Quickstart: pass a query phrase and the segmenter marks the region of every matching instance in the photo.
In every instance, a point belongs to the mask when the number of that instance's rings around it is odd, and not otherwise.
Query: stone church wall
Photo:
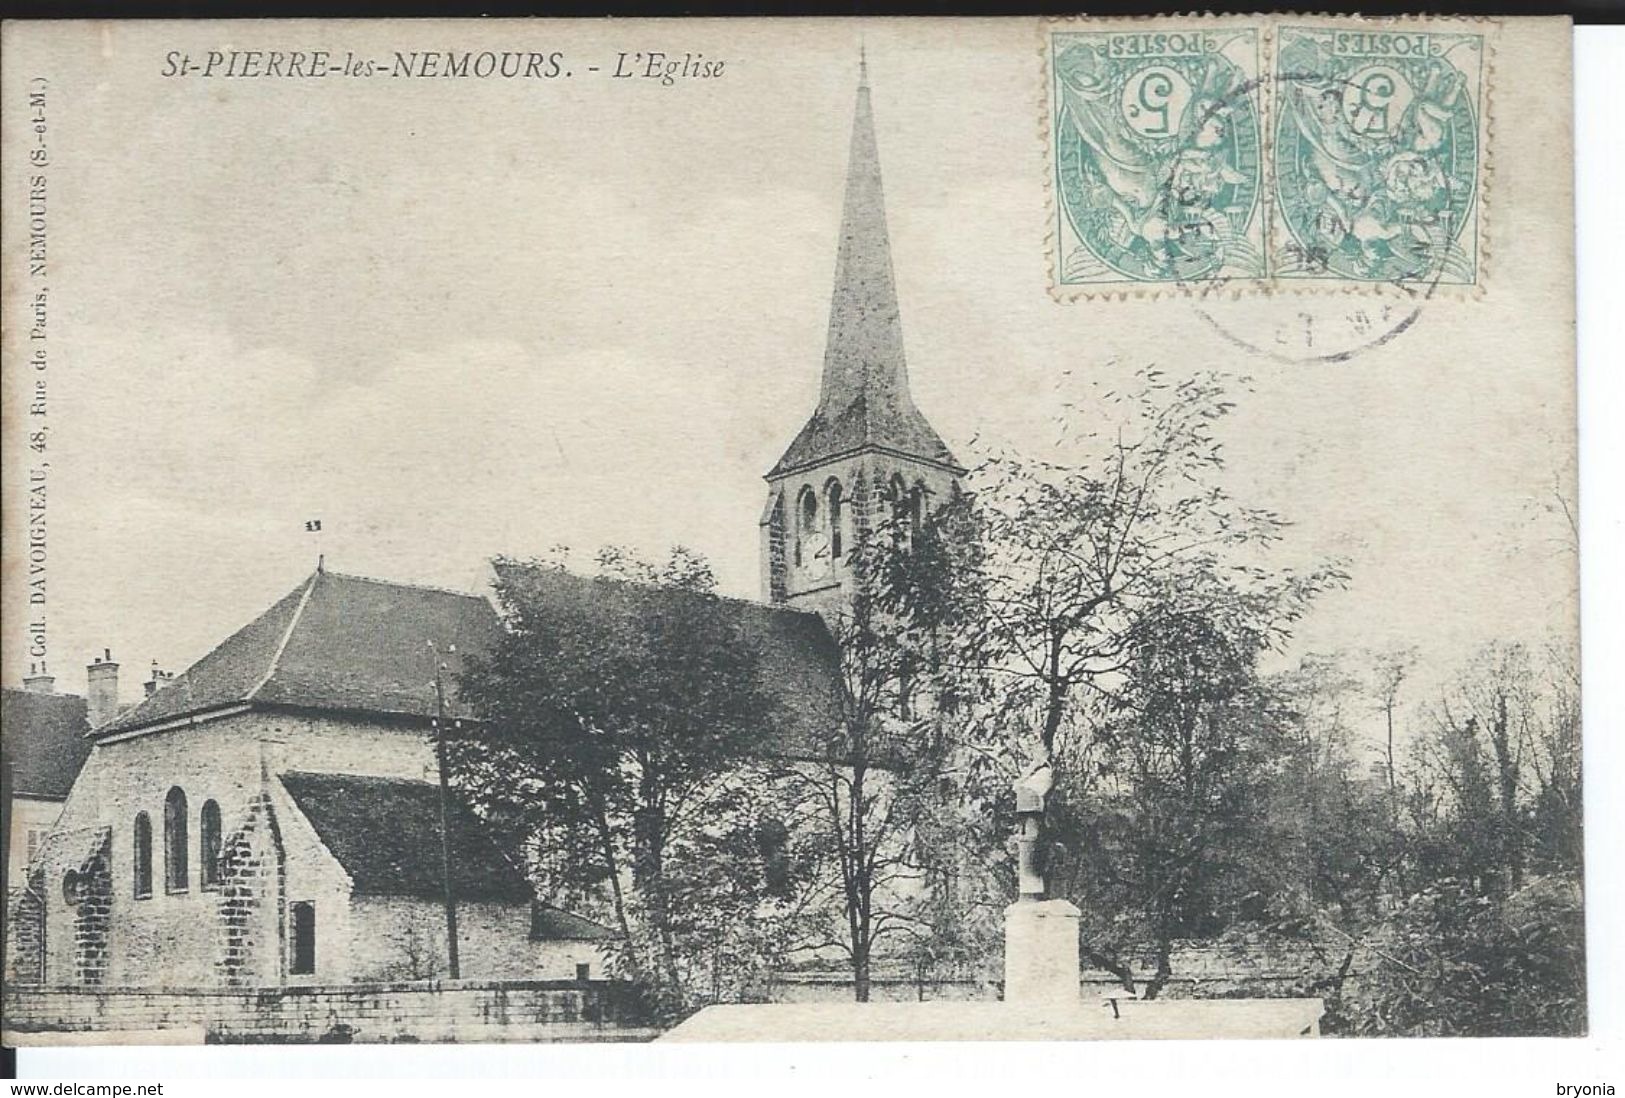
[[[74,977],[77,984],[93,986],[106,982],[109,966],[109,928],[112,912],[112,884],[109,860],[111,841],[110,831],[103,829],[85,860],[64,879],[64,901],[72,910],[73,927]]]
[[[433,754],[421,729],[294,715],[250,712],[97,745],[70,795],[41,865],[45,914],[45,983],[62,986],[81,982],[74,913],[61,891],[68,870],[78,870],[93,851],[104,827],[111,837],[107,855],[109,908],[103,981],[109,985],[202,987],[275,981],[282,967],[285,900],[316,903],[319,941],[347,942],[348,880],[292,804],[274,775],[287,769],[421,779],[433,773]],[[265,823],[252,825],[254,806],[263,798],[280,826],[282,872],[266,862],[263,850],[240,865],[255,862],[250,877],[204,886],[199,814],[206,800],[220,804],[224,847],[249,829],[261,846],[269,841]],[[171,892],[165,887],[164,803],[167,792],[176,785],[185,792],[188,818],[187,889]],[[134,820],[143,810],[152,825],[152,884],[150,897],[135,897]],[[223,927],[223,905],[233,908],[238,929],[235,960],[226,960],[235,943]],[[311,980],[350,980],[349,971],[319,971]],[[342,968],[343,948],[327,950],[327,958]],[[250,938],[251,957],[241,949]]]
[[[528,905],[462,901],[457,905],[460,973],[464,980],[531,980],[574,979],[578,962],[588,964],[594,978],[604,975],[604,958],[592,942],[529,941],[530,913]],[[351,939],[349,949],[353,978],[360,980],[406,980],[447,976],[444,908],[442,902],[403,898],[355,897],[350,914]]]

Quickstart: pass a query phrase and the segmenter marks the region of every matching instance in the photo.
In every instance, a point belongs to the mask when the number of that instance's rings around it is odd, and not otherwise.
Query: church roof
[[[281,782],[325,846],[351,878],[354,894],[432,899],[443,899],[443,869],[438,785],[430,782],[338,774],[290,772],[281,775]],[[451,871],[454,896],[460,900],[530,903],[535,893],[526,877],[493,843],[480,819],[454,795],[451,804]]]
[[[500,629],[493,609],[484,597],[318,571],[180,675],[98,731],[98,735],[113,734],[245,703],[426,718],[434,714],[435,698],[431,686],[436,658],[427,645],[432,641],[444,652],[454,644],[460,653],[485,650]],[[450,691],[448,711],[463,713]]]
[[[864,449],[882,449],[956,469],[960,469],[950,450],[914,404],[909,387],[867,76],[863,76],[858,91],[819,406],[769,474],[770,479]]]
[[[767,749],[795,757],[821,757],[829,735],[837,726],[837,706],[840,660],[838,648],[823,619],[817,613],[721,597],[716,603],[732,620],[742,640],[756,651],[763,677],[779,703]],[[633,589],[644,595],[674,600],[700,597],[691,593],[669,588],[642,587],[618,580],[580,576],[555,568],[505,560],[493,562],[500,581],[520,585],[545,606],[556,606],[561,615],[610,623],[616,615],[635,613],[633,601],[616,595]]]
[[[80,696],[7,688],[0,692],[0,741],[5,761],[13,767],[14,791],[17,795],[56,799],[64,799],[93,747],[87,736],[88,728],[86,700]]]
[[[245,704],[417,718],[434,716],[432,639],[442,652],[456,644],[458,657],[486,652],[495,644],[502,626],[485,597],[319,571],[132,709],[97,730],[97,736],[121,733]],[[733,617],[743,639],[757,649],[764,675],[781,701],[773,748],[787,754],[815,756],[834,725],[839,656],[833,638],[818,614],[733,599],[719,599],[719,605]],[[606,623],[631,610],[628,601],[614,596],[628,584],[501,560],[493,565],[499,576],[531,585],[540,598]],[[456,663],[447,675],[448,714],[469,715],[455,697]],[[647,588],[664,598],[695,597],[678,591]]]
[[[600,923],[553,906],[537,903],[532,912],[531,940],[607,940],[621,937],[616,931]]]

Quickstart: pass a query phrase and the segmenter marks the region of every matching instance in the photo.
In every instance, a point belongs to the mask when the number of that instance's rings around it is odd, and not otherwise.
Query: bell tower
[[[840,606],[850,589],[852,552],[872,530],[893,516],[914,521],[954,490],[964,470],[913,401],[909,387],[900,316],[892,267],[866,60],[861,62],[819,402],[809,419],[767,476],[768,499],[760,521],[763,597],[767,602],[823,611]]]

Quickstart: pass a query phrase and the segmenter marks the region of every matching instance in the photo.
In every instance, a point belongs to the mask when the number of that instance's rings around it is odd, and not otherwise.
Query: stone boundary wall
[[[542,981],[489,983],[464,981],[297,986],[248,990],[231,989],[59,988],[7,985],[4,994],[6,1044],[49,1044],[56,1033],[138,1033],[170,1029],[197,1031],[209,1042],[343,1043],[348,1042],[483,1042],[636,1041],[652,1039],[659,1031],[642,1023],[621,984],[607,981]]]
[[[1333,998],[1341,955],[1294,943],[1249,942],[1230,944],[1188,942],[1178,946],[1172,958],[1173,976],[1166,982],[1160,997],[1171,999],[1304,996]],[[977,971],[954,971],[916,974],[903,965],[878,963],[871,975],[871,998],[875,1001],[989,1001],[1001,998],[1003,968],[995,958]],[[851,1000],[852,984],[849,968],[819,967],[778,973],[763,997],[777,1003],[813,1003]],[[1120,992],[1121,985],[1111,974],[1085,966],[1080,975],[1080,993],[1087,1003]],[[1357,951],[1340,984],[1345,990],[1356,986],[1375,962],[1364,949]],[[1155,970],[1150,958],[1136,958],[1132,969],[1142,986]]]

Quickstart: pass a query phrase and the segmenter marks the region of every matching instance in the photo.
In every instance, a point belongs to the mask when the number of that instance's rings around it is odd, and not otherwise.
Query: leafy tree
[[[1371,970],[1351,985],[1347,1006],[1356,1034],[1420,1036],[1528,1036],[1581,1034],[1585,1027],[1584,912],[1578,882],[1557,877],[1538,880],[1503,898],[1488,897],[1468,881],[1442,877],[1413,896],[1370,934]]]
[[[1204,374],[1169,383],[1157,370],[1146,370],[1134,391],[1108,400],[1131,407],[1127,426],[1100,447],[1086,445],[1066,463],[996,454],[976,470],[969,488],[929,525],[922,548],[944,560],[889,584],[895,605],[944,644],[943,662],[952,677],[949,698],[975,701],[982,725],[1029,743],[1036,754],[1050,761],[1079,714],[1078,699],[1110,691],[1110,681],[1124,670],[1133,631],[1146,612],[1198,608],[1278,642],[1315,593],[1345,578],[1335,566],[1302,573],[1264,567],[1258,554],[1280,538],[1286,521],[1272,511],[1240,505],[1222,485],[1223,457],[1215,426],[1234,408],[1218,375]]]
[[[1412,800],[1426,845],[1424,869],[1434,878],[1459,877],[1487,895],[1503,896],[1522,887],[1533,858],[1546,871],[1577,872],[1581,864],[1581,797],[1578,680],[1571,656],[1554,646],[1538,661],[1523,645],[1491,644],[1480,651],[1427,711],[1428,728],[1417,749],[1417,794]]]
[[[1367,924],[1360,940],[1365,970],[1347,989],[1343,1010],[1353,1033],[1499,1036],[1580,1033],[1585,1027],[1584,925],[1581,878],[1578,683],[1569,651],[1556,645],[1538,656],[1520,645],[1495,643],[1476,654],[1426,711],[1406,778],[1407,877],[1415,889]]]
[[[620,964],[672,1015],[720,990],[724,960],[746,948],[745,939],[790,907],[800,878],[794,854],[768,834],[778,809],[757,750],[776,707],[752,649],[715,594],[712,572],[703,559],[679,547],[657,566],[612,549],[599,554],[600,573],[584,597],[550,596],[559,564],[498,562],[497,595],[506,629],[489,655],[469,659],[459,690],[480,718],[463,726],[450,746],[458,782],[485,814],[559,855],[541,865],[553,892],[603,896],[623,937]],[[760,946],[771,949],[773,935],[755,935]]]
[[[1247,892],[1232,871],[1255,821],[1252,794],[1262,788],[1282,748],[1274,706],[1256,672],[1258,657],[1280,644],[1316,594],[1345,578],[1335,565],[1299,573],[1269,564],[1267,553],[1286,525],[1281,515],[1236,502],[1224,487],[1217,425],[1233,408],[1217,375],[1203,375],[1173,382],[1148,369],[1130,394],[1109,397],[1130,410],[1124,427],[1107,439],[1086,439],[1065,462],[996,455],[977,469],[966,492],[931,518],[915,549],[932,567],[906,569],[886,585],[886,602],[930,639],[936,703],[955,729],[964,794],[975,807],[983,849],[1001,853],[1010,832],[1010,783],[1037,762],[1050,764],[1057,774],[1049,814],[1051,892],[1075,898],[1092,920],[1085,933],[1085,955],[1133,987],[1135,957],[1148,951],[1156,958],[1151,993],[1165,984],[1173,939],[1218,925],[1205,912],[1229,909]]]
[[[1067,794],[1056,822],[1067,848],[1052,859],[1051,872],[1090,912],[1086,948],[1092,959],[1149,998],[1157,997],[1172,974],[1173,947],[1181,939],[1214,937],[1239,920],[1258,917],[1270,866],[1257,858],[1261,847],[1282,845],[1270,834],[1269,791],[1291,748],[1282,710],[1257,671],[1258,636],[1230,634],[1205,613],[1149,609],[1132,633],[1123,681],[1102,706],[1084,766],[1067,768]],[[1143,958],[1152,970],[1136,979],[1133,963]]]

